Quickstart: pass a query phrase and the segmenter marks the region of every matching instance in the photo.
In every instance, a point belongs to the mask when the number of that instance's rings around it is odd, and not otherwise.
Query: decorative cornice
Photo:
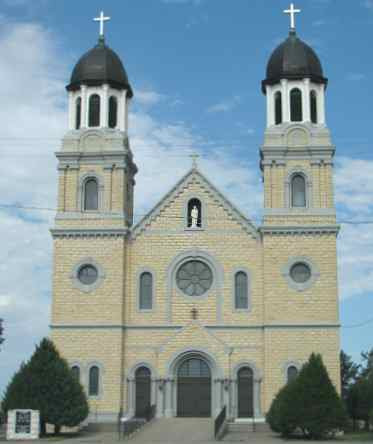
[[[296,217],[319,216],[326,217],[324,216],[332,217],[336,217],[336,210],[332,208],[304,208],[300,209],[296,208],[266,208],[262,211],[264,216],[281,216]]]
[[[117,220],[125,221],[127,220],[126,213],[95,212],[91,212],[75,211],[61,211],[56,214],[55,220],[78,220],[82,221],[97,220],[112,220],[119,221]]]
[[[278,226],[264,225],[259,228],[259,231],[263,234],[275,234],[279,235],[288,234],[295,234],[299,235],[306,234],[328,234],[332,233],[334,234],[338,234],[340,229],[340,225],[327,225],[323,226],[313,225],[289,226]]]
[[[127,228],[117,229],[103,229],[105,228],[99,229],[63,229],[55,228],[50,230],[53,238],[72,238],[93,237],[97,238],[98,237],[121,237],[125,238],[129,231]]]

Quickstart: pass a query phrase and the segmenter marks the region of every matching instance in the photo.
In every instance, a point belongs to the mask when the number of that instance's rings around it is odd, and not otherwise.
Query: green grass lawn
[[[343,436],[338,438],[338,441],[342,441],[361,442],[373,442],[373,432],[358,431],[360,432],[348,433],[347,433]]]

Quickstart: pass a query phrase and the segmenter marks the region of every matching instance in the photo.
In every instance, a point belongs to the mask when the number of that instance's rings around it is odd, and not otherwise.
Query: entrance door
[[[201,359],[196,358],[192,358],[183,362],[178,371],[177,396],[177,415],[183,417],[211,417],[211,376],[210,369],[207,363]]]
[[[244,367],[239,370],[238,375],[238,417],[245,418],[249,417],[253,417],[253,373],[252,369],[248,367]]]
[[[136,398],[136,410],[135,415],[139,418],[144,418],[149,411],[151,404],[151,373],[149,369],[145,367],[140,367],[135,374]]]

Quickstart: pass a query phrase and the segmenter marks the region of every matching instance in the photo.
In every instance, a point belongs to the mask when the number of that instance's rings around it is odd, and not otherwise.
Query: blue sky
[[[265,122],[265,99],[261,92],[261,82],[270,53],[287,36],[290,19],[281,12],[290,5],[284,0],[93,0],[88,1],[54,0],[0,0],[0,120],[0,203],[54,208],[56,203],[56,162],[54,154],[67,127],[65,85],[78,58],[96,43],[99,26],[91,20],[102,10],[113,19],[106,25],[106,42],[121,56],[135,92],[130,122],[132,147],[139,170],[136,191],[136,212],[139,216],[149,209],[190,166],[190,154],[197,151],[201,156],[201,170],[257,224],[261,217],[262,189],[258,165],[258,149],[262,142]],[[373,115],[371,107],[373,67],[371,45],[373,38],[373,0],[300,0],[295,4],[303,10],[297,18],[297,30],[300,37],[313,46],[321,59],[329,84],[327,94],[327,122],[337,149],[335,184],[339,220],[373,221],[373,160],[371,134]],[[53,211],[29,211],[0,208],[0,317],[4,317],[7,338],[0,355],[0,392],[22,359],[27,359],[37,341],[48,332],[51,286],[52,244],[48,230],[53,223]],[[363,322],[373,317],[373,225],[343,225],[338,246],[341,307],[341,323],[347,326]],[[360,352],[373,346],[373,322],[360,328],[342,328],[342,347],[357,360]]]

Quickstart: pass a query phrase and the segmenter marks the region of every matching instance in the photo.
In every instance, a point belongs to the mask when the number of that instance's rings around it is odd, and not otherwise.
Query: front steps
[[[246,421],[240,421],[228,422],[226,426],[225,433],[221,440],[231,442],[242,442],[246,441],[250,435],[250,439],[254,439],[257,435],[257,441],[259,437],[267,435],[271,433],[269,425],[263,421],[255,422],[248,420]]]

